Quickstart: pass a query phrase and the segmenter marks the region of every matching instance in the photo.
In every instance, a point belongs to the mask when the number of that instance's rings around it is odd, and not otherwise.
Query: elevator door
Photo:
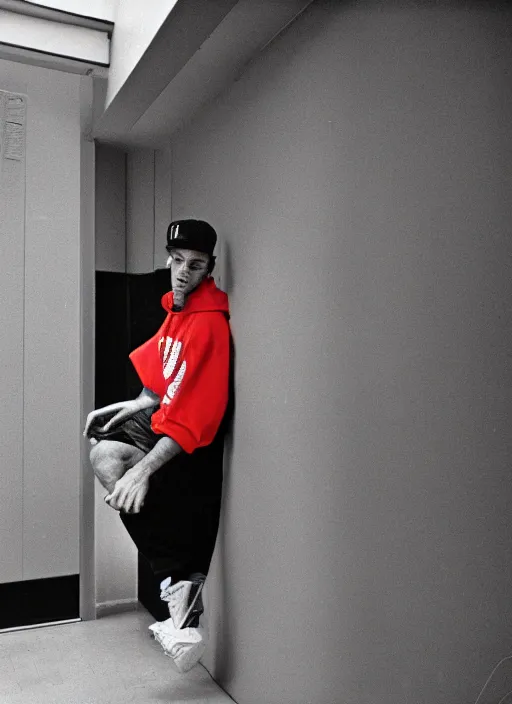
[[[3,390],[0,405],[0,475],[2,483],[0,498],[0,629],[79,618],[80,341],[79,311],[80,281],[80,122],[79,77],[0,60],[0,302],[0,386]]]

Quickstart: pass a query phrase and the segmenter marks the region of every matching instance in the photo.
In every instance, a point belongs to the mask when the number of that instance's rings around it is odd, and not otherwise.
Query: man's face
[[[209,260],[209,256],[205,253],[193,250],[181,249],[177,248],[172,250],[171,254],[168,260],[168,265],[171,269],[171,281],[175,299],[183,299],[195,289],[207,275]]]

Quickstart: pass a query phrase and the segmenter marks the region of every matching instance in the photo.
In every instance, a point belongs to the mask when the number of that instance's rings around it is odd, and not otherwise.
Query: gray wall
[[[232,322],[237,350],[237,410],[227,465],[223,525],[210,581],[212,647],[205,661],[239,704],[466,703],[475,699],[489,669],[511,649],[510,457],[511,367],[511,291],[512,151],[511,16],[494,4],[348,3],[318,1],[253,63],[240,80],[172,141],[172,217],[201,216],[211,221],[225,237],[230,249]]]

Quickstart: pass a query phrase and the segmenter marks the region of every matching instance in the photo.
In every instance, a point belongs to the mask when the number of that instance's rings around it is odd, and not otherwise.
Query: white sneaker
[[[166,581],[162,583],[161,588],[160,598],[168,603],[169,612],[175,628],[180,629],[190,626],[198,626],[198,617],[203,612],[203,608],[201,594],[204,584],[204,575],[199,578],[192,581],[183,580],[173,585]]]
[[[168,657],[172,658],[177,668],[181,672],[186,672],[196,665],[204,653],[206,646],[206,641],[203,627],[176,629],[172,617],[165,621],[152,624],[149,629],[160,644]]]

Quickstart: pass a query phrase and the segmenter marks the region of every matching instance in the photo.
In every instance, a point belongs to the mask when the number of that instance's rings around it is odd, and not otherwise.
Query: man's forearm
[[[140,471],[148,478],[155,472],[181,452],[182,447],[169,436],[163,436],[153,448],[134,468]]]

